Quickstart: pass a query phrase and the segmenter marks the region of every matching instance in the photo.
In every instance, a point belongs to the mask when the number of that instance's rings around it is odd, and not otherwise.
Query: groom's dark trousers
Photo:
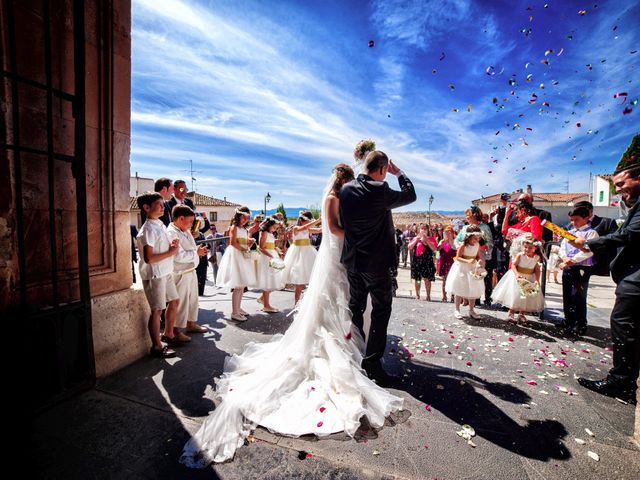
[[[363,315],[366,308],[367,294],[371,295],[372,302],[371,325],[366,350],[365,360],[373,362],[383,357],[386,345],[387,329],[392,308],[392,280],[388,271],[381,272],[367,273],[348,272],[348,277],[350,288],[350,298],[349,307],[352,313],[352,321],[359,330],[363,338],[365,338],[363,326]]]
[[[349,306],[352,313],[352,321],[364,338],[363,316],[366,306],[367,295],[371,295],[372,302],[371,325],[364,358],[366,362],[378,361],[383,357],[386,345],[387,328],[391,312],[392,298],[392,282],[388,270],[396,265],[395,231],[391,213],[391,209],[412,203],[416,200],[415,190],[410,180],[403,173],[398,176],[401,191],[392,190],[386,182],[375,181],[367,175],[361,174],[355,180],[344,185],[340,193],[340,214],[345,233],[345,239],[341,260],[347,270],[350,287],[350,299]]]

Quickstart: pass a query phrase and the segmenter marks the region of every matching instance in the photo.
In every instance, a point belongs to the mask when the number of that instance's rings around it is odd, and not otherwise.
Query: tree
[[[276,213],[280,213],[283,215],[285,226],[288,224],[287,214],[284,206],[283,203],[281,203],[277,206],[276,211]]]
[[[314,218],[319,218],[321,213],[320,208],[318,204],[311,204],[313,205],[309,205],[307,209],[311,212]]]

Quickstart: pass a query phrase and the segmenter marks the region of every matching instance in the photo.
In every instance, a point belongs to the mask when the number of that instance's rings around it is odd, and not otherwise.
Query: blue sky
[[[535,192],[548,192],[577,191],[589,191],[589,173],[611,172],[635,133],[640,132],[640,91],[638,80],[640,57],[640,2],[628,0],[584,1],[451,0],[295,1],[223,1],[133,0],[132,57],[132,132],[131,169],[146,177],[188,178],[189,159],[193,160],[197,191],[260,209],[267,191],[272,195],[270,208],[281,202],[289,208],[318,204],[332,165],[353,162],[352,149],[362,138],[372,138],[415,182],[419,200],[403,210],[426,210],[429,194],[434,195],[433,210],[463,209],[473,198],[532,185]],[[397,188],[396,179],[388,178],[392,187]]]

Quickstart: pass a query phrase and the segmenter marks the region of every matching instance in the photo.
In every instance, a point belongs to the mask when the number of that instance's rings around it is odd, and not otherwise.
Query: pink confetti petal
[[[472,366],[472,362],[468,361],[466,363],[467,366]]]
[[[317,427],[319,428],[323,426],[323,422],[321,421],[317,423]]]
[[[527,380],[527,384],[534,386],[537,385],[537,382],[533,380],[529,380],[528,382]]]
[[[322,407],[319,409],[320,413],[322,413],[327,409],[324,407]]]
[[[425,405],[425,410],[427,411],[431,411],[431,406],[428,404]]]

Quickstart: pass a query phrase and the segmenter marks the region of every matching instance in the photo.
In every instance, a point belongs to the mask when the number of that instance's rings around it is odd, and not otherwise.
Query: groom
[[[391,313],[392,297],[392,281],[390,270],[396,263],[394,230],[391,209],[410,204],[416,200],[415,190],[411,182],[403,172],[381,151],[372,151],[365,157],[363,173],[354,180],[344,185],[340,193],[340,214],[345,233],[345,238],[341,261],[347,270],[350,289],[350,300],[349,305],[352,315],[352,321],[364,338],[363,315],[366,308],[367,295],[371,295],[372,302],[371,325],[365,354],[362,365],[369,377],[375,380],[382,386],[391,386],[394,380],[383,370],[381,362],[386,346],[387,329]],[[392,190],[384,180],[388,172],[398,178],[401,191]]]

